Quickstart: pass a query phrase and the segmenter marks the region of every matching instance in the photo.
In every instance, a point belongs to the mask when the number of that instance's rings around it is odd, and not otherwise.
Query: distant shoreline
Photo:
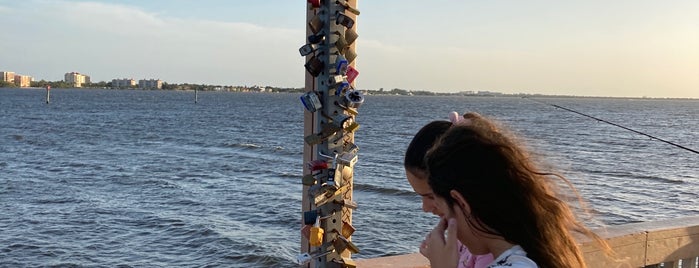
[[[414,91],[398,89],[394,89],[389,91],[375,90],[361,90],[365,95],[374,96],[404,96],[408,97],[431,96],[451,96],[474,97],[510,97],[533,98],[577,98],[600,99],[628,99],[651,100],[699,100],[699,98],[660,97],[630,97],[608,96],[589,96],[567,95],[557,95],[517,93],[483,92],[463,92],[449,93],[425,91]],[[305,88],[289,88],[267,87],[236,87],[206,86],[202,88],[168,89],[151,89],[129,88],[90,87],[72,88],[51,88],[51,90],[62,89],[87,89],[120,90],[143,91],[195,91],[232,92],[255,93],[303,93]],[[8,89],[12,88],[19,89],[45,89],[42,87],[0,87],[0,89]]]

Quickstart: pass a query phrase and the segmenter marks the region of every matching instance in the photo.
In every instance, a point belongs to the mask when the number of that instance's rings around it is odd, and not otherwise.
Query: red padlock
[[[321,0],[307,0],[308,3],[314,8],[319,8],[321,3],[320,4]]]

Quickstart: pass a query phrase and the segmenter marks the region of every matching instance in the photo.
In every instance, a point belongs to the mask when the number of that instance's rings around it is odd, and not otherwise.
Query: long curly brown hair
[[[560,179],[577,194],[571,183],[559,174],[540,171],[532,158],[521,145],[494,122],[474,113],[464,114],[467,123],[455,124],[446,132],[428,152],[425,159],[429,176],[429,183],[435,194],[445,199],[451,208],[455,202],[449,193],[452,189],[458,191],[469,204],[471,211],[471,221],[474,227],[485,233],[500,236],[510,243],[519,245],[527,252],[527,256],[543,268],[586,267],[581,251],[572,233],[579,232],[598,241],[604,248],[604,252],[610,252],[608,245],[576,219],[570,207],[556,191],[554,179]]]

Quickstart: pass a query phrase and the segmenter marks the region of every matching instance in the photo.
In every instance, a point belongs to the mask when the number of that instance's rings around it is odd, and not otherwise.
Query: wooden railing
[[[699,216],[649,222],[627,224],[614,226],[596,231],[612,248],[617,256],[611,257],[606,256],[594,242],[588,241],[581,241],[586,261],[589,268],[640,268],[654,268],[658,267],[671,268],[699,268]],[[371,259],[357,260],[357,267],[364,268],[420,268],[429,267],[429,262],[418,253],[404,255],[385,257]]]

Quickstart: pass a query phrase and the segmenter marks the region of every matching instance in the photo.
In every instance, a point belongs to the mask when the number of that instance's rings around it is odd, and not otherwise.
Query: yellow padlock
[[[311,227],[310,234],[310,245],[316,247],[322,245],[323,241],[324,231],[320,226],[320,217],[318,217],[313,227]]]

